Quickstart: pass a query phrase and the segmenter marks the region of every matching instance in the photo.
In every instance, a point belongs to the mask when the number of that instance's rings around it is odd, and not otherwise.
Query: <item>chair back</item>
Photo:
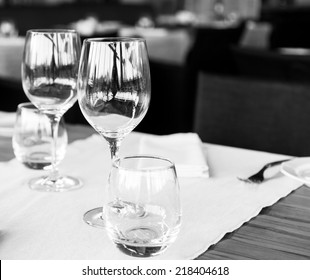
[[[310,156],[310,86],[291,83],[246,79],[238,77],[218,76],[200,73],[199,78],[194,120],[194,131],[198,133],[203,141],[213,143],[224,145],[270,152],[298,156]]]
[[[260,49],[237,47],[233,47],[232,50],[233,56],[235,60],[238,74],[249,77],[272,80],[296,82],[309,83],[310,81],[310,55],[305,52],[302,54],[297,54],[281,52],[281,48],[279,51],[272,51],[264,49]]]

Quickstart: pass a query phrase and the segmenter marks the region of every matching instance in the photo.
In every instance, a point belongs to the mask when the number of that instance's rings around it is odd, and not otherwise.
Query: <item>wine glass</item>
[[[117,159],[120,145],[125,136],[128,134],[138,125],[145,115],[149,107],[151,90],[150,71],[146,43],[144,39],[138,38],[121,38],[92,38],[84,40],[82,50],[79,69],[78,82],[78,99],[81,110],[86,119],[101,136],[108,142],[110,150],[112,162]],[[84,216],[84,221],[90,225],[98,227],[104,227],[104,221],[102,217],[102,206],[89,211]]]
[[[51,149],[52,159],[51,167],[48,176],[31,179],[29,183],[30,188],[41,191],[61,192],[76,189],[82,187],[82,182],[77,178],[67,176],[59,175],[57,156],[57,140],[59,123],[62,116],[77,100],[77,92],[76,88],[79,60],[81,48],[80,38],[77,32],[73,30],[55,29],[37,29],[27,31],[23,56],[22,67],[22,82],[25,93],[31,102],[44,114],[49,118],[53,140]]]

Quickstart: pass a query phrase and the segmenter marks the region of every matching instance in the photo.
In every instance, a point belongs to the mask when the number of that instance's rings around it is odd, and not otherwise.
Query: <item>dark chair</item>
[[[182,65],[178,65],[150,60],[150,66],[152,85],[151,103],[147,114],[135,130],[142,132],[162,135],[163,134],[170,134],[186,130],[183,126],[186,114],[183,110],[184,84],[182,82],[185,78],[184,68]]]
[[[260,22],[268,22],[273,25],[272,31],[270,36],[270,40],[269,44],[272,50],[281,47],[310,48],[309,26],[310,24],[310,5],[298,5],[291,2],[296,2],[298,1],[290,0],[290,5],[283,5],[279,7],[268,8],[268,7],[262,9],[261,13]]]
[[[29,102],[29,101],[24,92],[22,88],[22,85],[20,80],[13,80],[2,78],[0,78],[0,93],[1,97],[0,104],[0,111],[2,111],[15,112],[19,103],[25,102]]]
[[[183,110],[184,114],[186,113],[185,121],[183,121],[185,130],[190,130],[193,118],[193,109],[195,101],[195,94],[197,90],[197,79],[199,71],[202,71],[215,74],[236,74],[236,66],[231,51],[231,45],[234,45],[238,43],[244,31],[245,23],[242,22],[236,25],[226,28],[202,27],[195,28],[195,37],[192,48],[189,51],[187,56],[185,68],[186,70],[186,79],[184,83],[185,93],[182,103],[184,105]]]
[[[309,123],[310,117],[310,85],[300,85],[293,83],[288,83],[269,81],[265,81],[226,76],[214,76],[201,73],[199,77],[199,83],[196,103],[194,123],[194,131],[198,133],[204,142],[213,143],[244,148],[297,156],[310,156],[310,127]]]
[[[225,28],[205,27],[197,27],[195,30],[195,37],[193,45],[188,54],[187,61],[187,65],[199,71],[214,73],[223,73],[228,74],[235,73],[235,67],[230,48],[232,44],[233,45],[237,44],[240,40],[245,28],[245,21],[230,27]]]
[[[282,20],[278,22],[273,25],[273,29],[270,35],[269,44],[271,49],[282,48],[284,47],[289,48],[310,48],[309,27],[310,21],[309,19],[310,13],[308,13],[308,19],[302,19],[286,20]]]
[[[288,54],[284,54],[279,51],[273,51],[269,50],[239,47],[232,47],[232,51],[237,67],[239,75],[255,78],[273,80],[305,83],[310,83],[310,55]]]

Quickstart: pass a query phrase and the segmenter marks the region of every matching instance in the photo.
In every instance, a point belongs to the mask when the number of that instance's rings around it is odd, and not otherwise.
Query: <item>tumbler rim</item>
[[[156,172],[171,169],[171,168],[175,169],[175,163],[171,160],[167,158],[161,156],[155,155],[141,154],[137,154],[139,155],[132,155],[120,157],[114,160],[112,164],[115,168],[122,170],[134,172]],[[165,164],[161,166],[149,168],[142,168],[144,167],[138,168],[124,167],[121,162],[128,160],[133,160],[131,159],[153,160],[162,161],[160,162],[165,162]]]

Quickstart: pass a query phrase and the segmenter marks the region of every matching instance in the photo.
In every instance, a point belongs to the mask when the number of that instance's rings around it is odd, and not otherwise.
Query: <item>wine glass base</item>
[[[91,226],[99,228],[103,228],[105,227],[105,223],[102,214],[103,214],[102,211],[103,211],[102,207],[98,207],[98,208],[93,209],[86,212],[83,217],[84,222]]]
[[[28,184],[31,189],[33,190],[45,192],[62,192],[74,190],[81,188],[83,185],[82,181],[80,179],[69,176],[61,176],[61,177],[56,180],[57,181],[53,181],[48,177],[42,177],[31,179]]]

